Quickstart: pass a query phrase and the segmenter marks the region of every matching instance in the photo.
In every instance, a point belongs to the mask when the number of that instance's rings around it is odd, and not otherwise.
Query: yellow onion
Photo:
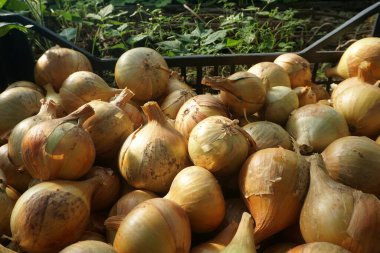
[[[132,121],[127,113],[122,108],[134,95],[131,91],[126,88],[111,102],[106,102],[98,100],[95,100],[88,103],[95,111],[94,115],[85,120],[82,127],[90,134],[95,146],[97,160],[105,161],[116,160],[119,151],[126,138],[133,132],[134,126]]]
[[[341,246],[354,253],[372,253],[380,251],[380,200],[373,195],[364,193],[334,181],[325,172],[324,164],[321,156],[317,154],[312,156],[311,161],[310,176],[311,178],[309,190],[300,217],[300,226],[303,237],[307,243],[316,242],[329,242]]]
[[[34,72],[35,80],[37,84],[43,86],[49,83],[53,86],[56,91],[59,91],[60,88],[65,79],[71,74],[78,71],[92,71],[92,67],[89,61],[86,56],[79,52],[71,49],[65,48],[61,48],[57,46],[46,51],[37,61],[35,65]]]
[[[259,150],[267,148],[282,147],[289,150],[293,150],[293,146],[290,135],[279,125],[275,123],[268,121],[256,121],[258,122],[249,123],[242,128],[252,137],[256,144],[257,150]]]
[[[380,144],[380,134],[379,136],[376,140],[377,143]]]
[[[12,129],[16,125],[21,121],[38,113],[41,105],[40,100],[44,97],[41,93],[35,90],[30,88],[20,87],[10,89],[6,90],[0,94],[0,139]]]
[[[187,152],[187,140],[166,121],[165,116],[156,102],[147,102],[143,107],[144,113],[148,119],[148,123],[135,131],[128,137],[121,148],[119,155],[119,169],[122,175],[130,185],[138,189],[143,189],[150,190],[154,192],[166,192],[169,188],[172,181],[178,172],[188,165],[189,162]]]
[[[32,82],[28,81],[17,81],[7,86],[6,90],[13,88],[20,87],[30,88],[35,90],[43,94],[44,92],[43,88],[40,86]]]
[[[261,62],[252,66],[248,71],[249,72],[255,75],[260,78],[263,84],[266,88],[266,90],[268,90],[273,87],[278,86],[285,86],[290,88],[292,86],[291,85],[288,73],[281,67],[278,65],[272,62]]]
[[[323,100],[327,100],[330,99],[330,95],[329,93],[323,85],[319,85],[317,84],[311,83],[309,87],[310,87],[312,91],[316,94],[316,97],[317,101]]]
[[[11,186],[21,193],[25,191],[28,187],[29,183],[32,179],[28,172],[16,166],[9,160],[8,149],[8,144],[7,144],[0,146],[0,181],[3,181],[6,185]]]
[[[310,64],[306,59],[296,54],[292,53],[286,53],[277,57],[273,62],[280,66],[288,73],[290,79],[291,87],[293,88],[302,86],[306,86],[307,84],[311,82],[312,75],[311,71]]]
[[[184,82],[179,73],[175,71],[173,71],[170,73],[170,77],[167,85],[165,94],[168,95],[173,92],[177,90],[188,89],[188,90],[192,90],[192,88]]]
[[[252,114],[254,115],[250,115],[241,117],[238,118],[239,122],[239,126],[243,127],[248,124],[254,122],[261,121],[261,118],[256,114]]]
[[[263,109],[260,113],[265,120],[270,121],[276,123],[280,125],[284,125],[286,123],[291,112],[299,107],[299,103],[297,94],[293,90],[288,87],[281,86],[277,86],[272,88],[267,92],[266,96],[265,105]]]
[[[302,107],[292,112],[287,123],[286,128],[290,135],[296,139],[296,143],[299,147],[302,154],[309,154],[312,152],[321,152],[333,141],[346,136],[350,135],[349,129],[345,120],[339,113],[330,106],[318,104],[310,104]]]
[[[254,222],[251,215],[249,213],[245,212],[243,214],[237,230],[236,233],[230,243],[221,251],[219,252],[224,253],[256,253],[256,247],[255,243],[256,239],[254,239]]]
[[[296,93],[298,97],[299,105],[299,107],[301,107],[308,104],[315,104],[317,101],[317,96],[314,92],[311,87],[298,87],[294,88],[294,90]]]
[[[227,78],[217,77],[211,77],[205,76],[202,80],[202,84],[209,86],[216,89],[221,90],[220,94],[220,98],[223,103],[230,109],[232,113],[238,116],[250,115],[258,112],[263,105],[265,100],[266,89],[259,78],[255,75],[251,73],[240,71],[242,72],[237,72]]]
[[[263,253],[286,253],[295,246],[297,246],[293,243],[277,243],[279,244],[272,245],[264,250]]]
[[[0,211],[1,209],[0,216],[0,235],[4,234],[9,236],[11,231],[10,230],[10,222],[11,214],[15,204],[15,200],[11,199],[7,194],[6,191],[5,186],[0,180]]]
[[[128,50],[120,57],[116,63],[115,70],[115,80],[118,87],[123,88],[127,87],[135,93],[135,99],[139,101],[145,102],[159,97],[165,93],[168,82],[170,76],[170,72],[167,64],[164,58],[159,53],[152,49],[143,47],[139,47]]]
[[[380,88],[372,85],[364,84],[360,85],[354,85],[345,89],[333,98],[333,105],[337,112],[343,115],[346,120],[353,135],[364,135],[370,137],[377,136],[380,131],[380,109],[379,111],[380,103]]]
[[[331,243],[325,242],[313,242],[315,243],[311,243],[300,245],[289,250],[287,253],[336,253],[349,253],[351,252],[337,245]]]
[[[329,176],[336,181],[360,190],[364,192],[374,194],[380,197],[380,146],[374,141],[366,137],[348,136],[343,138],[338,139],[330,144],[322,153],[323,159],[325,163]]]
[[[161,107],[164,113],[167,117],[171,119],[175,119],[179,110],[184,103],[191,98],[197,95],[194,91],[187,89],[179,89],[181,90],[176,90],[169,94],[165,97],[161,104]]]
[[[184,253],[189,252],[191,243],[191,233],[189,220],[184,210],[172,201],[166,199],[156,198],[144,202],[135,207],[122,221],[117,232],[113,246],[120,253],[145,253],[149,252],[162,253]]]
[[[256,146],[250,135],[239,126],[237,120],[231,120],[222,116],[210,116],[197,124],[192,131],[189,138],[188,147],[189,156],[194,164],[195,165],[203,167],[220,176],[226,176],[238,171],[252,150],[255,150]]]
[[[256,223],[255,232],[255,241],[260,242],[265,239],[287,227],[297,221],[307,191],[309,179],[308,168],[309,165],[302,156],[292,151],[281,148],[269,148],[258,151],[249,157],[243,166],[240,172],[240,180],[239,182],[241,193]]]
[[[43,87],[46,91],[45,101],[46,100],[50,100],[54,101],[58,117],[62,117],[66,115],[68,115],[67,114],[63,106],[62,100],[59,94],[59,93],[56,92],[51,84],[47,84]]]
[[[190,253],[218,253],[225,248],[225,246],[229,244],[235,234],[238,227],[238,223],[232,222],[221,232],[215,237],[212,239],[206,242],[196,246],[191,249]]]
[[[73,244],[67,247],[60,251],[60,253],[117,253],[117,251],[110,245],[106,243],[93,240],[86,240],[84,241],[80,241]]]
[[[139,106],[134,102],[132,101],[127,102],[129,103],[123,104],[119,104],[120,108],[125,112],[127,113],[133,124],[134,130],[135,130],[146,123],[146,119],[141,109],[137,109],[141,107]]]
[[[111,88],[101,77],[91,72],[85,71],[79,71],[70,75],[65,79],[59,92],[61,98],[62,104],[67,113],[72,112],[81,106],[93,100],[97,100],[108,101],[117,94],[123,90],[119,89]]]
[[[357,76],[359,67],[362,62],[367,62],[369,65],[365,73],[369,82],[373,84],[380,79],[380,38],[372,37],[369,37],[358,40],[347,48],[343,54],[337,66],[333,68],[326,70],[326,77],[340,77],[346,79],[352,77]]]
[[[209,232],[217,228],[222,222],[225,212],[225,204],[223,195],[219,184],[215,177],[210,172],[203,168],[198,166],[191,166],[184,169],[180,172],[177,175],[174,179],[167,194],[164,198],[172,201],[178,204],[188,215],[190,222],[192,231],[200,233]]]
[[[89,231],[85,231],[80,238],[79,241],[83,241],[92,240],[102,242],[106,242],[106,241],[105,237],[101,234],[95,232]]]
[[[226,109],[222,103],[219,99],[209,94],[205,94],[201,95],[198,95],[190,99],[183,104],[177,114],[175,121],[175,127],[187,140],[191,132],[194,127],[201,121],[206,118],[210,116],[218,115],[227,117],[227,113]]]
[[[65,117],[57,119],[47,120],[40,123],[31,128],[24,136],[21,147],[22,157],[25,167],[33,178],[45,180],[54,179],[78,179],[89,171],[95,159],[95,150],[93,142],[90,135],[81,127],[82,122],[94,114],[94,110],[89,105],[85,105],[74,112]]]
[[[76,242],[85,230],[90,216],[91,197],[95,189],[102,181],[98,178],[93,178],[85,181],[52,181],[39,183],[26,191],[17,201],[11,215],[11,230],[13,239],[19,246],[23,250],[29,253],[45,253],[56,252],[70,244]]]
[[[22,154],[21,146],[23,137],[24,137],[29,129],[38,124],[44,121],[54,119],[56,118],[56,107],[55,103],[51,100],[41,100],[42,105],[38,114],[27,118],[18,123],[13,129],[8,139],[8,155],[10,160],[14,165],[18,167],[23,165]]]

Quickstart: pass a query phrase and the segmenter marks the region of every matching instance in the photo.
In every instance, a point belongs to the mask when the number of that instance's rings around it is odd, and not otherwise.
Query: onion
[[[298,153],[281,148],[269,148],[256,152],[247,159],[240,172],[240,180],[239,182],[241,193],[256,223],[255,232],[255,241],[258,243],[294,223],[298,219],[307,190],[309,180],[308,169],[308,163]]]
[[[324,172],[324,166],[323,161],[320,155],[314,155],[311,160],[311,165],[310,174],[311,178],[310,187],[301,213],[300,220],[301,231],[304,238],[307,243],[324,241],[339,245],[354,253],[371,253],[380,251],[380,200],[373,195],[364,193],[334,181]]]
[[[41,93],[33,89],[22,87],[18,87],[6,90],[0,94],[0,139],[6,134],[17,124],[21,121],[38,113],[41,105],[40,100],[44,97]]]
[[[41,122],[30,129],[25,135],[22,141],[21,151],[25,167],[33,178],[46,180],[53,179],[78,179],[89,171],[95,159],[95,149],[91,137],[81,126],[84,120],[94,114],[94,110],[89,106],[85,105],[69,115],[63,118],[48,120]]]
[[[252,114],[254,115],[250,115],[241,117],[238,118],[239,122],[239,126],[243,127],[248,124],[251,123],[259,121],[261,121],[261,118],[256,114]]]
[[[316,243],[311,243],[300,245],[286,252],[289,253],[327,253],[325,252],[332,253],[349,253],[351,252],[337,245],[331,243],[325,242],[314,242]]]
[[[46,100],[50,100],[54,101],[58,117],[62,117],[66,115],[68,115],[67,114],[63,106],[62,100],[59,94],[59,93],[56,92],[51,84],[48,84],[44,86],[44,88],[46,91],[45,101]]]
[[[300,56],[296,54],[292,53],[286,53],[277,57],[273,62],[280,66],[288,73],[290,79],[291,87],[293,88],[303,86],[305,86],[311,82],[312,75],[310,67],[310,63],[307,60]]]
[[[54,119],[56,118],[56,107],[55,103],[51,100],[41,100],[42,105],[38,114],[34,116],[25,119],[18,123],[13,129],[8,139],[8,155],[10,160],[14,165],[18,167],[23,165],[23,162],[21,154],[22,150],[21,149],[21,145],[23,137],[24,137],[29,129],[38,124],[44,121]]]
[[[188,145],[188,149],[189,155],[194,165],[204,167],[213,173],[223,177],[238,171],[252,150],[256,149],[256,145],[249,134],[244,131],[238,124],[237,120],[234,121],[222,116],[210,116],[199,123],[195,126],[190,135]]]
[[[323,100],[327,100],[330,99],[330,95],[326,89],[323,85],[319,85],[317,84],[311,83],[310,87],[312,91],[316,94],[316,97],[317,101]]]
[[[184,169],[176,175],[172,183],[169,191],[164,198],[173,201],[182,207],[188,215],[190,222],[192,231],[200,233],[209,232],[217,228],[221,223],[225,213],[224,198],[219,184],[215,177],[210,172],[203,168],[198,166],[192,166]]]
[[[178,112],[175,121],[175,127],[187,140],[191,132],[194,127],[201,121],[206,118],[210,116],[218,115],[227,117],[227,113],[226,109],[220,100],[216,98],[209,94],[205,94],[201,95],[198,95],[190,99],[184,103]]]
[[[317,96],[314,92],[311,87],[298,87],[294,88],[294,90],[296,93],[298,97],[299,103],[299,107],[301,107],[308,104],[315,104],[317,101]]]
[[[143,189],[150,190],[154,192],[166,192],[169,188],[172,181],[177,173],[189,164],[187,152],[187,141],[180,133],[170,126],[160,108],[156,102],[148,102],[143,106],[143,110],[148,119],[148,123],[131,134],[126,140],[121,148],[119,156],[119,169],[122,175],[130,185],[138,189]]]
[[[5,184],[4,186],[0,180],[0,211],[1,209],[0,216],[0,235],[10,235],[10,222],[11,214],[15,204],[15,201],[10,198],[7,194],[5,188]]]
[[[125,112],[126,112],[133,123],[134,129],[135,130],[146,123],[146,119],[142,111],[138,109],[141,106],[138,106],[135,102],[131,101],[127,102],[129,103],[123,104],[119,104],[119,107]]]
[[[189,221],[187,216],[183,209],[173,202],[165,199],[155,198],[142,203],[133,209],[124,219],[121,223],[116,235],[115,240],[113,245],[117,252],[130,253],[145,253],[149,252],[162,253],[182,253],[189,252],[191,243],[191,234]]]
[[[341,77],[345,79],[352,77],[357,76],[359,67],[362,62],[367,62],[369,66],[368,67],[365,72],[367,79],[370,83],[374,83],[380,79],[380,38],[368,37],[369,38],[364,38],[357,41],[348,47],[343,54],[337,66],[333,68],[326,70],[326,77]]]
[[[79,241],[85,241],[90,240],[102,242],[106,242],[106,241],[105,237],[101,234],[95,232],[89,231],[85,231],[80,238]]]
[[[288,73],[281,67],[278,65],[272,62],[261,62],[252,66],[248,71],[249,72],[255,75],[260,78],[263,84],[266,88],[266,90],[268,90],[273,87],[278,86],[285,86],[290,88],[292,86],[291,85]]]
[[[298,146],[302,154],[309,154],[312,152],[321,152],[333,141],[346,136],[350,135],[350,133],[346,122],[342,115],[329,106],[318,104],[311,104],[300,108],[292,112],[287,123],[286,128],[290,135],[294,137]]]
[[[85,229],[90,216],[90,204],[91,197],[95,189],[102,181],[98,178],[93,178],[88,180],[76,182],[70,181],[52,181],[39,183],[28,190],[20,197],[16,203],[11,216],[11,228],[13,239],[19,246],[23,250],[29,253],[45,253],[56,252],[68,245],[78,240]]]
[[[92,67],[89,61],[86,56],[79,52],[66,48],[61,48],[57,46],[46,51],[37,61],[34,70],[35,79],[37,84],[43,86],[49,83],[53,86],[56,91],[59,91],[60,88],[65,79],[71,74],[78,71],[92,71]]]
[[[380,144],[380,134],[379,136],[376,140],[377,143]]]
[[[179,110],[184,103],[191,98],[197,95],[196,94],[196,93],[191,90],[187,89],[179,89],[181,90],[176,90],[171,93],[165,97],[161,104],[161,107],[165,115],[171,119],[175,119]]]
[[[341,138],[333,142],[324,150],[322,154],[328,173],[332,179],[367,193],[371,193],[380,197],[380,146],[374,141],[366,137],[348,136],[347,137]]]
[[[253,114],[259,111],[259,109],[263,106],[265,99],[266,89],[259,78],[255,75],[251,73],[240,71],[242,72],[237,72],[227,78],[215,77],[209,77],[205,76],[202,80],[202,84],[209,86],[213,88],[221,90],[220,94],[220,98],[223,103],[230,109],[232,113],[238,116],[241,116]]]
[[[69,246],[63,249],[60,253],[117,253],[117,251],[110,245],[103,242],[101,242],[93,240],[86,240],[84,241],[80,241]]]
[[[110,103],[98,100],[95,100],[88,103],[95,111],[94,115],[85,120],[82,127],[90,134],[95,146],[97,160],[104,161],[112,161],[116,160],[119,151],[126,138],[133,132],[134,125],[128,114],[122,109],[134,95],[131,91],[126,88]]]
[[[115,70],[115,80],[118,87],[123,88],[127,87],[135,93],[135,99],[141,101],[145,102],[159,97],[165,93],[170,74],[165,60],[159,53],[152,49],[143,47],[139,47],[128,50],[120,57],[116,63]]]
[[[7,86],[6,90],[13,88],[20,87],[30,88],[35,90],[41,93],[42,95],[44,92],[44,90],[39,86],[32,82],[28,81],[17,81]]]
[[[167,85],[165,94],[168,95],[173,92],[177,90],[187,89],[192,91],[192,89],[190,86],[183,82],[183,80],[178,72],[174,71],[172,71]]]
[[[234,223],[239,224],[242,216],[244,212],[247,212],[247,208],[244,202],[241,198],[229,198],[225,200],[225,214],[223,224],[229,224]]]
[[[297,246],[293,243],[277,243],[279,244],[272,245],[264,250],[263,253],[287,253],[288,251],[289,250],[295,246]]]
[[[290,135],[279,125],[272,122],[266,121],[258,121],[256,122],[250,123],[244,126],[243,128],[252,138],[255,141],[257,150],[267,149],[266,148],[282,147],[289,150],[293,150],[293,144],[292,144]]]
[[[264,119],[278,124],[283,125],[286,123],[291,112],[299,107],[299,103],[297,94],[291,89],[287,87],[281,86],[277,86],[270,89],[267,93],[266,98],[265,105],[263,109],[260,113]]]

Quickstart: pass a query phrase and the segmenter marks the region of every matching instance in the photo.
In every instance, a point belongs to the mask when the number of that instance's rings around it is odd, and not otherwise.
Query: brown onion
[[[337,245],[331,243],[325,242],[313,242],[315,243],[311,243],[300,245],[289,250],[287,253],[336,253],[349,253],[351,252]]]
[[[0,216],[0,235],[4,234],[9,236],[11,231],[10,230],[10,222],[11,214],[15,204],[15,200],[11,199],[7,194],[6,191],[5,186],[0,180],[0,211],[1,209]]]
[[[380,134],[379,136],[376,140],[377,143],[380,144]]]
[[[318,101],[322,100],[326,100],[330,99],[330,95],[329,93],[323,85],[320,85],[312,83],[310,85],[311,89],[316,95],[317,102]]]
[[[68,115],[67,114],[63,106],[62,100],[59,94],[54,89],[51,84],[48,84],[44,86],[44,88],[46,91],[45,101],[46,100],[50,100],[54,101],[58,117],[62,117],[66,115]]]
[[[187,89],[181,89],[172,92],[165,97],[161,104],[161,107],[165,115],[171,119],[175,119],[179,110],[184,103],[191,98],[197,95],[194,91]]]
[[[288,73],[290,80],[292,89],[293,88],[302,86],[306,86],[309,82],[310,84],[312,76],[310,65],[310,64],[306,59],[296,54],[292,53],[286,53],[277,57],[273,62],[280,66]]]
[[[106,241],[105,237],[101,234],[95,232],[89,231],[85,231],[82,235],[79,240],[80,241],[92,240],[102,242],[106,242]]]
[[[61,48],[57,46],[46,51],[37,61],[35,65],[34,72],[36,83],[43,86],[49,83],[53,86],[56,91],[59,91],[60,88],[65,79],[71,74],[78,71],[92,71],[92,67],[89,61],[86,56],[79,52],[71,49],[65,48]]]
[[[17,81],[7,86],[6,90],[13,88],[20,87],[30,88],[35,90],[43,94],[44,92],[43,88],[40,86],[32,82],[28,81]]]
[[[60,253],[117,253],[117,251],[110,245],[106,243],[93,240],[86,240],[84,241],[80,241],[73,244],[67,247],[60,251]]]
[[[311,87],[297,87],[293,89],[296,93],[298,97],[299,103],[299,107],[301,107],[308,104],[315,104],[317,101],[317,96],[314,92]]]
[[[4,246],[0,244],[0,252],[3,253],[17,253],[17,251],[15,251],[7,247],[4,247]]]
[[[272,62],[261,62],[252,66],[252,67],[247,71],[255,75],[260,78],[263,84],[266,88],[268,90],[273,87],[278,86],[282,86],[291,87],[291,85],[288,73],[281,67],[278,65]]]
[[[119,105],[122,110],[127,113],[129,117],[133,123],[134,129],[135,130],[146,123],[146,119],[142,111],[140,106],[139,106],[133,101],[129,101],[128,103],[121,105]]]

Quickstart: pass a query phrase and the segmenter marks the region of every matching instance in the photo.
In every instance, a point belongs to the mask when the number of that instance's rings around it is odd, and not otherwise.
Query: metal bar
[[[315,63],[313,66],[312,73],[312,81],[314,82],[316,81],[316,77],[319,66],[319,63]]]
[[[380,14],[377,14],[376,20],[373,28],[372,35],[372,36],[376,37],[380,37]]]

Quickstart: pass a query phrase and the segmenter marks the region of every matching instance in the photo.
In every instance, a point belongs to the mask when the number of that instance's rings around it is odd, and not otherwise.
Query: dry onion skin
[[[110,245],[106,243],[94,240],[83,240],[85,241],[80,241],[69,246],[60,251],[60,253],[117,253],[117,251]]]
[[[325,241],[341,246],[354,253],[371,253],[380,251],[380,200],[371,194],[367,194],[344,185],[333,180],[325,173],[325,167],[321,155],[313,155],[311,159],[310,178],[310,187],[300,217],[300,226],[303,237],[307,243]]]
[[[294,90],[296,93],[298,97],[299,103],[299,107],[301,107],[308,104],[315,104],[317,101],[317,96],[314,92],[311,87],[298,87],[294,88]]]
[[[191,166],[184,169],[176,175],[172,183],[169,191],[164,198],[172,201],[178,204],[187,214],[189,218],[191,226],[191,230],[194,232],[203,233],[215,230],[222,223],[225,212],[225,204],[223,194],[219,184],[215,177],[207,170],[198,166]]]
[[[303,157],[292,151],[281,148],[267,148],[269,149],[259,150],[247,159],[240,172],[240,177],[239,182],[241,193],[247,206],[255,221],[255,241],[258,243],[296,222],[302,207],[304,198],[307,192],[309,179],[308,168],[309,165]]]
[[[67,77],[71,74],[78,71],[92,71],[92,67],[89,61],[86,56],[79,52],[71,49],[65,48],[61,48],[57,46],[46,51],[37,61],[35,65],[34,72],[35,80],[37,84],[43,86],[50,83],[54,88],[57,92],[61,88],[62,84]]]
[[[11,199],[7,194],[6,192],[5,185],[0,182],[0,209],[1,210],[0,215],[0,235],[4,235],[4,234],[9,236],[11,235],[10,226],[10,222],[11,214],[15,204],[15,200]]]
[[[165,97],[161,104],[161,107],[165,115],[169,118],[175,120],[178,112],[181,107],[186,101],[195,96],[197,94],[193,91],[188,89],[180,89],[172,92]]]
[[[291,87],[294,88],[296,87],[305,86],[311,82],[312,75],[311,71],[310,64],[306,59],[296,54],[292,53],[286,53],[277,57],[274,61],[274,63],[282,67],[288,74],[290,79]]]
[[[322,85],[311,83],[309,87],[310,87],[312,91],[316,94],[316,97],[317,101],[323,100],[327,100],[331,97],[329,93],[323,85]]]
[[[255,75],[251,73],[243,71],[235,73],[227,78],[217,77],[211,77],[205,76],[202,80],[202,84],[209,86],[213,88],[221,91],[219,97],[223,103],[227,106],[234,115],[239,116],[250,115],[258,112],[263,105],[265,100],[266,89],[259,78]]]
[[[90,216],[91,197],[95,189],[102,181],[98,178],[94,178],[84,181],[52,181],[39,183],[28,190],[18,199],[12,212],[11,219],[11,229],[13,241],[16,242],[21,249],[29,253],[45,253],[56,252],[69,245],[77,241],[85,230]]]
[[[185,253],[189,252],[191,243],[191,233],[189,220],[184,210],[179,206],[173,202],[166,199],[156,198],[143,202],[136,207],[123,219],[117,232],[113,246],[119,253],[145,253],[149,252],[162,253]]]
[[[227,117],[227,111],[221,100],[209,94],[201,94],[203,95],[198,95],[190,99],[182,105],[180,109],[177,114],[175,121],[175,127],[187,140],[191,132],[194,127],[201,121],[206,118],[210,116],[218,115],[222,116]]]
[[[76,111],[63,118],[48,120],[41,122],[30,129],[25,135],[22,141],[21,149],[22,153],[22,157],[25,167],[33,178],[45,180],[54,179],[65,179],[69,180],[78,179],[89,171],[95,159],[95,148],[91,136],[80,126],[86,119],[94,114],[94,110],[88,105],[85,105]]]
[[[189,164],[186,139],[167,122],[165,116],[156,102],[148,102],[142,107],[145,115],[148,119],[148,123],[135,131],[128,137],[121,148],[119,155],[119,170],[126,181],[132,186],[138,189],[143,189],[155,192],[167,192],[172,181],[178,172],[184,168]]]
[[[364,192],[374,194],[380,197],[380,145],[374,141],[366,137],[350,136],[341,138],[331,143],[322,153],[323,159],[325,163],[328,174],[334,180]]]
[[[273,87],[278,86],[285,86],[290,88],[291,86],[290,79],[288,74],[283,68],[276,64],[272,62],[261,62],[252,66],[247,72],[249,72],[255,75],[260,78],[263,84],[266,88],[268,90]]]
[[[92,240],[102,242],[106,242],[106,241],[105,237],[101,234],[96,232],[89,231],[85,231],[81,236],[79,240],[80,241]]]
[[[135,93],[134,99],[144,102],[158,98],[165,93],[170,74],[166,61],[158,52],[152,49],[144,47],[137,47],[129,50],[122,55],[116,63],[115,70],[115,80],[118,87],[123,88],[127,87]]]
[[[302,154],[309,154],[313,152],[321,152],[332,142],[340,138],[350,135],[347,123],[341,114],[340,114],[330,106],[318,104],[310,104],[302,107],[292,112],[286,125],[286,129],[289,133],[296,141],[296,143],[299,147]]]
[[[30,88],[20,87],[10,89],[6,90],[0,94],[0,139],[12,129],[16,125],[21,121],[38,113],[40,109],[41,105],[40,100],[43,99],[43,95],[39,92],[35,90]]]
[[[249,134],[242,129],[238,124],[237,120],[232,120],[222,116],[210,116],[197,124],[192,131],[189,138],[188,147],[189,156],[194,165],[202,167],[219,176],[224,177],[232,174],[238,171],[250,153],[256,149],[256,145]]]
[[[121,92],[123,90],[119,89],[111,88],[101,77],[94,73],[87,71],[78,71],[68,76],[64,81],[59,91],[59,96],[60,94],[62,104],[67,113],[71,113],[81,106],[93,100],[97,100],[108,101],[113,97]]]
[[[372,37],[369,37],[358,40],[347,48],[343,54],[337,66],[333,68],[326,70],[326,77],[340,77],[344,79],[357,76],[360,66],[363,62],[367,62],[369,65],[365,73],[367,77],[367,81],[373,84],[380,79],[380,38]]]
[[[22,87],[29,88],[33,89],[43,94],[44,92],[43,88],[42,87],[32,82],[28,81],[17,81],[7,86],[6,90],[18,87]]]
[[[192,88],[183,81],[183,79],[178,72],[174,71],[173,70],[170,74],[170,79],[169,77],[168,83],[166,89],[166,93],[164,94],[168,95],[173,92],[177,90],[188,89],[188,90],[192,90]]]
[[[44,86],[45,92],[46,90],[45,100],[50,100],[54,101],[55,104],[57,117],[62,117],[66,115],[68,115],[67,114],[63,106],[62,100],[59,94],[54,89],[51,84],[48,84]]]
[[[313,242],[315,243],[311,243],[300,245],[289,250],[287,253],[336,253],[349,253],[351,252],[337,245],[331,243],[325,242]]]
[[[256,144],[257,150],[261,150],[267,148],[282,147],[289,150],[293,150],[293,145],[289,133],[283,128],[279,125],[275,123],[268,121],[256,121],[258,122],[253,122],[246,125],[242,128],[252,137]]]

